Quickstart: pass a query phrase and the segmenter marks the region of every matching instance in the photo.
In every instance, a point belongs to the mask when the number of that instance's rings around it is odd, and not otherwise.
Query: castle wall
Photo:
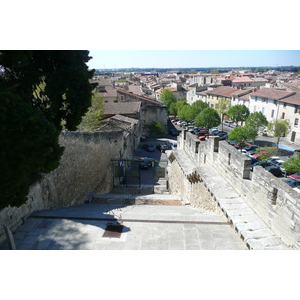
[[[32,212],[40,210],[64,207],[83,203],[87,195],[93,191],[99,194],[110,192],[113,186],[113,173],[111,159],[132,158],[133,151],[137,143],[135,135],[130,132],[116,131],[114,132],[62,132],[59,139],[60,145],[64,146],[65,150],[57,169],[48,174],[44,174],[41,180],[31,186],[28,196],[28,201],[18,208],[14,207],[8,207],[0,211],[0,224],[5,223],[10,229],[13,232],[21,225],[25,222]],[[0,244],[5,238],[3,226],[0,226]]]
[[[171,191],[180,194],[185,201],[189,202],[196,207],[198,206],[197,202],[202,201],[193,198],[193,193],[186,187],[188,184],[188,177],[182,174],[194,172],[196,177],[204,177],[200,174],[207,168],[211,168],[215,169],[222,179],[227,181],[241,197],[287,246],[300,250],[300,194],[295,191],[281,180],[277,178],[260,167],[256,167],[253,172],[250,170],[251,160],[239,151],[224,141],[219,141],[217,136],[210,138],[206,141],[199,142],[191,133],[183,131],[178,138],[178,153],[174,156],[174,160],[170,166],[169,184]],[[193,187],[194,190],[199,190],[198,194],[206,198],[205,192],[202,188],[203,184],[210,178],[206,178],[203,182],[200,181],[193,184],[199,187]],[[186,164],[182,158],[185,154],[193,162],[183,171]]]

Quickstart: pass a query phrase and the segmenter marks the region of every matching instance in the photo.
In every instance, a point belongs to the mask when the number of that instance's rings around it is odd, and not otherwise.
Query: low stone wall
[[[221,210],[215,201],[213,196],[207,188],[205,182],[202,180],[201,171],[200,169],[196,167],[186,154],[182,151],[178,150],[173,152],[169,157],[168,175],[169,179],[169,187],[172,194],[177,195],[181,197],[184,204],[189,204],[203,212],[213,212],[220,215],[223,214]]]
[[[229,183],[238,194],[286,245],[295,249],[300,249],[300,194],[295,191],[281,180],[277,178],[260,167],[255,168],[253,172],[250,170],[251,160],[239,151],[224,141],[219,141],[217,137],[210,138],[206,141],[199,142],[191,133],[183,131],[178,138],[178,152],[172,156],[173,163],[170,165],[169,176],[171,192],[182,193],[182,198],[196,207],[201,207],[200,202],[204,201],[212,202],[208,199],[205,191],[202,187],[205,183],[206,178],[203,182],[199,181],[192,189],[188,182],[188,175],[193,173],[201,179],[201,171],[206,168],[211,168],[215,169],[222,179]],[[185,158],[186,155],[192,162],[188,167]],[[195,195],[201,195],[201,201]]]
[[[65,151],[61,159],[59,167],[49,174],[44,174],[41,180],[30,187],[27,203],[18,208],[14,207],[8,207],[0,211],[0,224],[5,223],[13,233],[20,225],[22,225],[32,212],[45,209],[51,209],[69,206],[83,203],[87,195],[93,191],[98,194],[106,193],[111,191],[113,186],[113,173],[111,159],[132,158],[133,147],[137,145],[136,138],[137,135],[132,132],[114,131],[116,132],[62,132],[59,141],[60,145],[65,146]],[[3,226],[0,226],[0,243],[5,239]]]

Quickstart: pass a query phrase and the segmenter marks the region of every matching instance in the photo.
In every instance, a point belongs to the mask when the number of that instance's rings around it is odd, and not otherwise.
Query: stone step
[[[110,204],[115,205],[160,205],[179,206],[183,206],[182,202],[181,197],[173,195],[167,194],[157,194],[139,195],[127,194],[123,194],[107,193],[109,194],[94,195],[92,203]]]
[[[131,185],[133,186],[122,186],[114,187],[112,193],[117,194],[137,194],[135,195],[149,194],[153,193],[153,186],[151,185],[144,185],[140,186],[136,185]]]

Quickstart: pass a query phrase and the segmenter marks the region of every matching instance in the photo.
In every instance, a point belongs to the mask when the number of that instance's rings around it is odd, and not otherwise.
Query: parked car
[[[249,151],[253,151],[257,149],[258,148],[260,147],[256,145],[250,145],[245,147],[244,146],[244,150]]]
[[[154,152],[155,150],[155,148],[153,144],[150,144],[148,143],[143,145],[144,150],[148,151],[149,152]]]
[[[266,162],[258,161],[256,158],[256,162],[252,163],[251,165],[251,169],[253,172],[253,168],[257,166],[261,166],[261,167],[265,168],[269,166],[272,166],[272,164]]]
[[[171,143],[167,141],[162,144],[158,144],[156,147],[158,151],[159,150],[163,152],[166,150],[170,150],[171,148]]]
[[[284,161],[279,159],[275,162],[274,161],[274,166],[281,168],[282,168],[282,163],[284,163]]]
[[[283,173],[281,169],[277,167],[273,166],[269,166],[264,169],[269,172],[274,175],[274,176],[279,177],[283,176]]]
[[[214,131],[218,131],[220,130],[216,127],[212,128],[210,128],[209,131],[210,134],[213,134]]]
[[[292,189],[294,190],[299,193],[300,193],[300,186],[298,186]]]
[[[224,131],[218,130],[218,132],[214,133],[219,136],[225,134],[226,134],[228,133]]]
[[[204,129],[202,129],[198,131],[197,135],[200,136],[205,136],[209,135],[209,134],[208,130]]]
[[[225,134],[219,135],[219,140],[225,140],[229,137],[228,136],[225,132]]]
[[[140,168],[143,169],[150,169],[148,168],[152,167],[153,159],[151,158],[144,158],[144,159],[140,164]]]
[[[284,182],[293,188],[300,186],[300,180],[294,179],[287,179],[289,180],[284,180]]]
[[[194,127],[194,129],[190,132],[193,134],[195,134],[203,128],[200,127]]]
[[[231,121],[226,120],[226,122],[225,120],[223,124],[226,126],[229,126],[230,127],[232,123],[233,125],[233,122]]]
[[[272,164],[267,162],[258,161],[254,163],[253,166],[253,167],[257,166],[261,166],[261,167],[265,168],[269,166],[272,166]]]
[[[179,132],[177,130],[173,129],[170,131],[170,134],[173,136],[178,136],[179,134]]]
[[[296,179],[300,180],[300,173],[297,173],[293,174],[289,176],[288,177],[292,179]]]
[[[271,157],[266,161],[272,164],[273,166],[279,159],[279,157],[277,156],[273,156]]]

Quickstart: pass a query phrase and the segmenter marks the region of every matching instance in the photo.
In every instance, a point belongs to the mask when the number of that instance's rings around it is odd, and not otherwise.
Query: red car
[[[300,173],[297,173],[293,174],[287,177],[290,177],[288,178],[296,179],[300,180]]]

